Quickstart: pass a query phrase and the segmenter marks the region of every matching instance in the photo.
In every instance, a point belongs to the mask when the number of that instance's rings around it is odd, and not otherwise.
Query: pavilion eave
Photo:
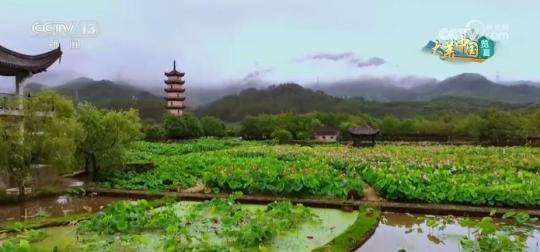
[[[0,47],[0,75],[5,76],[23,76],[35,74],[45,71],[54,63],[61,58],[62,54],[60,47],[59,47],[48,52],[36,55],[28,55],[16,52],[1,46]]]

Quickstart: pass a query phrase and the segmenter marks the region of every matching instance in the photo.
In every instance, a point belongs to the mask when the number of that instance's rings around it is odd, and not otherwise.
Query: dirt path
[[[492,210],[496,210],[497,216],[500,216],[509,211],[525,211],[530,215],[536,217],[540,217],[540,209],[534,209],[500,207],[478,206],[474,206],[451,204],[410,203],[406,202],[398,202],[380,201],[379,197],[375,198],[379,201],[359,200],[349,201],[345,200],[329,199],[303,198],[280,197],[257,195],[243,195],[236,200],[243,203],[265,204],[279,200],[288,200],[294,203],[300,203],[309,206],[341,209],[352,206],[357,207],[363,205],[368,204],[380,207],[384,211],[388,211],[406,213],[433,214],[447,215],[449,214],[459,216],[488,216]],[[215,194],[197,193],[175,192],[153,192],[137,190],[108,189],[104,188],[87,188],[86,191],[90,193],[94,192],[100,195],[142,198],[160,198],[166,196],[172,197],[183,200],[207,200],[219,197],[226,197],[230,195],[226,194]]]

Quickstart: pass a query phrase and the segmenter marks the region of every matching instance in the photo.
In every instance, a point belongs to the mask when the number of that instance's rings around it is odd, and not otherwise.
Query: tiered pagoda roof
[[[185,105],[167,105],[166,108],[169,109],[185,109]]]
[[[183,77],[185,73],[183,72],[177,71],[176,68],[176,64],[174,60],[173,65],[173,70],[168,72],[163,73],[168,77],[173,76]],[[169,84],[168,82],[167,84]]]
[[[182,87],[176,88],[171,88],[168,87],[164,88],[164,91],[167,92],[184,92],[185,90],[186,89]]]
[[[185,81],[183,80],[165,80],[165,83],[168,84],[178,84],[180,85],[185,83]]]
[[[45,53],[36,55],[28,55],[16,52],[1,46],[0,47],[0,75],[5,76],[14,76],[21,75],[36,74],[44,71],[55,62],[61,58],[62,52],[60,47]]]
[[[164,97],[165,100],[170,101],[185,101],[185,97]]]

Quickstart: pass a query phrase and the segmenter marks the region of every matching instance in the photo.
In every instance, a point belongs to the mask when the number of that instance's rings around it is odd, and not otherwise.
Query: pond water
[[[456,223],[448,223],[443,230],[428,226],[428,219],[432,219],[436,216],[416,215],[385,212],[381,218],[381,222],[369,240],[356,251],[398,251],[403,249],[409,252],[416,251],[462,251],[460,244],[460,237],[469,235],[471,230]],[[317,224],[306,224],[296,231],[277,237],[276,241],[269,246],[270,251],[307,251],[324,244],[345,230],[356,219],[356,213],[349,213],[331,209],[312,208],[322,221]],[[0,222],[12,220],[19,220],[32,217],[45,212],[51,217],[63,216],[69,214],[92,212],[97,212],[110,203],[127,198],[101,196],[95,197],[83,197],[58,196],[32,200],[22,204],[0,205]],[[37,244],[41,247],[52,248],[59,245],[65,248],[76,241],[76,226],[64,226],[44,229],[50,236]],[[537,228],[527,239],[527,251],[540,252],[540,229]],[[243,205],[243,207],[254,209],[264,207],[259,205]],[[178,204],[195,204],[192,202],[182,202]]]
[[[429,227],[427,223],[427,219],[422,215],[414,215],[398,213],[384,213],[380,223],[373,235],[364,245],[357,250],[362,252],[397,251],[403,249],[409,252],[418,251],[463,251],[460,246],[460,238],[469,234],[470,230],[456,223],[452,224],[447,224],[443,230]],[[527,251],[540,252],[540,231],[538,228],[527,240]]]
[[[24,203],[8,204],[0,205],[0,222],[14,220],[20,220],[29,219],[40,214],[46,214],[50,217],[57,217],[71,214],[93,212],[97,212],[108,204],[125,198],[101,196],[97,197],[86,196],[84,197],[73,197],[62,195],[63,196],[49,197],[38,199],[30,200]]]
[[[357,212],[345,212],[334,209],[329,209],[311,208],[312,212],[320,218],[320,222],[306,224],[296,230],[277,236],[267,247],[268,251],[310,251],[315,248],[324,245],[336,236],[345,231],[347,227],[355,221],[357,216]],[[56,247],[62,250],[75,251],[81,250],[77,241],[77,225],[71,225],[69,226],[55,227],[43,229],[45,233],[44,239],[32,244],[37,247],[46,250],[53,249]],[[177,213],[183,216],[185,209],[191,205],[196,204],[196,202],[182,201],[177,204]],[[250,205],[246,204],[241,207],[251,210],[260,209],[266,207],[263,205]],[[143,251],[154,251],[153,245],[140,249]],[[148,233],[150,240],[157,240],[154,233]],[[213,239],[219,237],[209,237]]]
[[[312,211],[320,218],[321,222],[317,223],[304,225],[299,229],[293,232],[278,236],[269,248],[272,251],[310,251],[325,244],[346,230],[346,228],[356,220],[357,216],[357,212],[344,212],[340,210],[330,209],[312,208]]]

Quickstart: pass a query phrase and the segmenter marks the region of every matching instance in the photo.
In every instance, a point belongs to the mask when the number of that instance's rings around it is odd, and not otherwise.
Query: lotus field
[[[350,191],[361,192],[370,185],[382,197],[388,200],[418,202],[445,203],[457,203],[473,205],[540,207],[540,149],[525,147],[489,147],[467,146],[416,145],[380,144],[373,148],[355,148],[343,145],[317,145],[313,146],[281,145],[265,142],[233,140],[202,139],[185,143],[157,143],[139,142],[132,147],[130,155],[131,162],[151,161],[156,167],[149,171],[138,173],[133,171],[119,172],[111,176],[101,185],[105,187],[162,191],[197,188],[206,193],[229,193],[238,191],[246,194],[345,199]]]

